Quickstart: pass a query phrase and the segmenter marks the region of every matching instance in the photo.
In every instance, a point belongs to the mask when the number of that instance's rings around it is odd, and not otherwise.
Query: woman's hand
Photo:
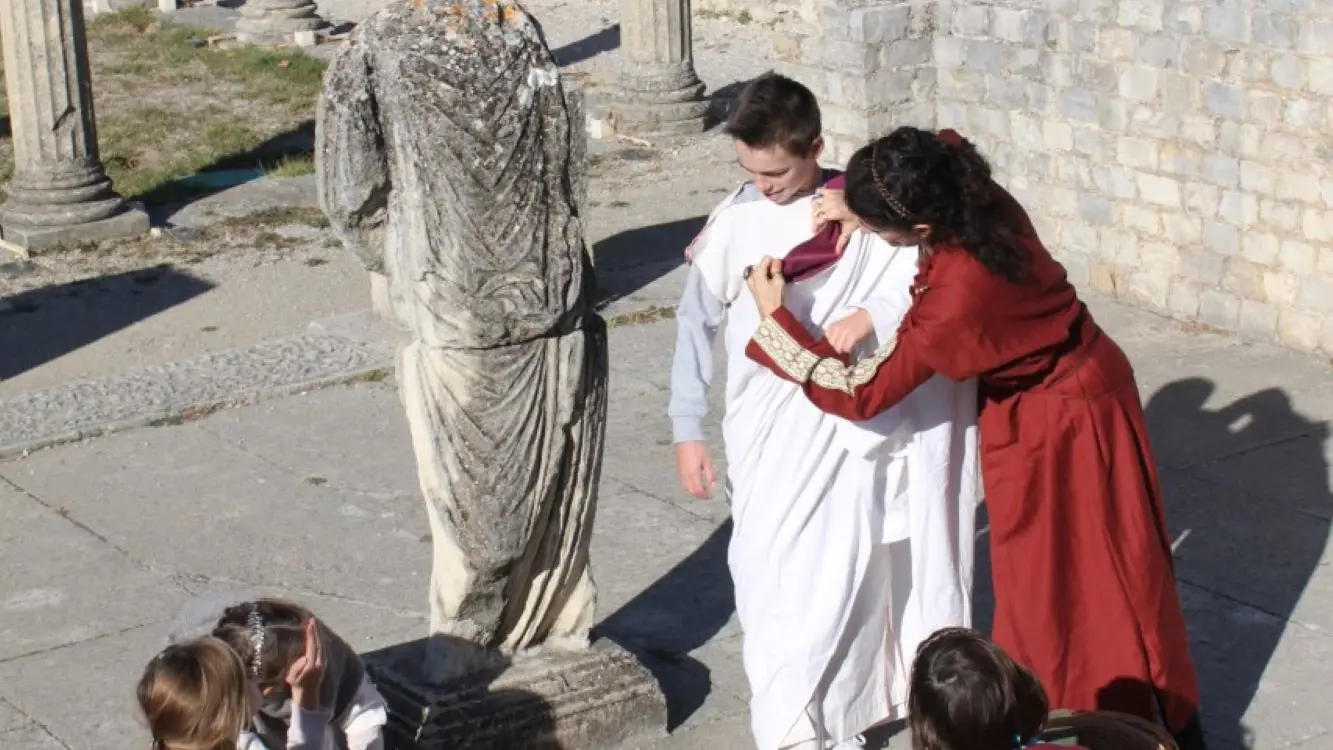
[[[812,202],[813,222],[813,231],[818,233],[827,223],[834,222],[841,226],[836,246],[836,250],[839,255],[844,251],[853,232],[858,228],[859,222],[846,206],[843,190],[827,189],[819,189]]]
[[[319,711],[320,691],[326,667],[324,648],[316,619],[311,618],[304,625],[304,652],[291,666],[284,678],[291,689],[293,702],[303,709],[310,711]]]
[[[840,354],[848,354],[862,341],[874,332],[873,320],[867,310],[861,308],[850,315],[829,325],[824,331],[825,337],[834,350]]]
[[[770,316],[782,306],[785,280],[782,274],[781,260],[766,256],[749,270],[747,281],[748,286],[762,315],[766,317]]]

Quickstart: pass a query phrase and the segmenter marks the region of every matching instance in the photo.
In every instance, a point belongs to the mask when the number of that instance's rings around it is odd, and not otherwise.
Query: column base
[[[241,9],[242,18],[236,22],[237,41],[250,44],[281,44],[294,42],[299,32],[313,32],[329,28],[329,23],[317,15],[317,5],[309,0],[267,0],[267,2],[248,3]]]
[[[623,73],[617,85],[606,92],[602,104],[611,113],[617,133],[646,137],[673,137],[697,135],[706,131],[711,124],[710,105],[705,96],[706,87],[698,78],[689,63],[657,69],[639,67]]]
[[[9,222],[0,227],[0,235],[7,242],[29,250],[36,250],[60,246],[72,246],[77,244],[129,237],[146,234],[150,226],[149,217],[146,211],[128,204],[125,211],[109,217],[89,222],[60,226],[35,226]]]
[[[666,699],[651,673],[628,652],[604,640],[576,653],[544,649],[515,657],[511,665],[433,686],[422,674],[428,644],[424,639],[365,655],[366,667],[389,706],[389,721],[384,733],[387,750],[552,750],[558,748],[610,750],[632,741],[664,736],[667,723]]]

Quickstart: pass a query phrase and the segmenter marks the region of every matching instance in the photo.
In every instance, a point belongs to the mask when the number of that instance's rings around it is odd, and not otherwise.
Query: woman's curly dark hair
[[[969,141],[953,147],[932,132],[912,127],[902,127],[858,150],[847,164],[845,198],[848,208],[872,229],[909,232],[918,224],[930,225],[934,241],[954,239],[989,271],[1011,282],[1022,282],[1028,270],[1028,253],[1015,240],[1018,233],[1003,193],[992,180],[990,166]],[[909,216],[903,216],[898,209],[905,209]]]

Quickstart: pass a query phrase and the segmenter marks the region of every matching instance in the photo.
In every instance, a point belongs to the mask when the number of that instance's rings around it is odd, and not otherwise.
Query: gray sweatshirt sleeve
[[[677,338],[671,373],[671,395],[667,414],[673,420],[673,442],[704,441],[703,420],[707,412],[707,394],[714,372],[713,347],[717,331],[725,315],[725,305],[709,291],[696,267],[691,267],[688,273],[685,288],[676,311]]]
[[[291,722],[287,736],[287,750],[322,750],[325,745],[325,736],[329,729],[329,723],[332,719],[332,714],[329,710],[315,711],[308,711],[293,703]]]

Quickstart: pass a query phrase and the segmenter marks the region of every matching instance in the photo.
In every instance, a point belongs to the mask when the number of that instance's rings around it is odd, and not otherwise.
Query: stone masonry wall
[[[774,38],[775,69],[808,85],[821,101],[828,144],[827,161],[832,164],[843,165],[855,149],[901,122],[930,127],[935,121],[936,72],[933,62],[932,43],[937,7],[931,0],[895,0],[887,3],[862,0],[824,0],[805,17],[805,23],[786,23]]]
[[[974,141],[991,160],[1001,181],[1027,206],[1052,251],[1066,264],[1075,283],[1175,317],[1333,354],[1333,0],[944,0],[928,3],[826,0],[819,23],[774,43],[783,70],[812,85],[825,102],[834,163],[871,137],[902,124],[956,128]]]

